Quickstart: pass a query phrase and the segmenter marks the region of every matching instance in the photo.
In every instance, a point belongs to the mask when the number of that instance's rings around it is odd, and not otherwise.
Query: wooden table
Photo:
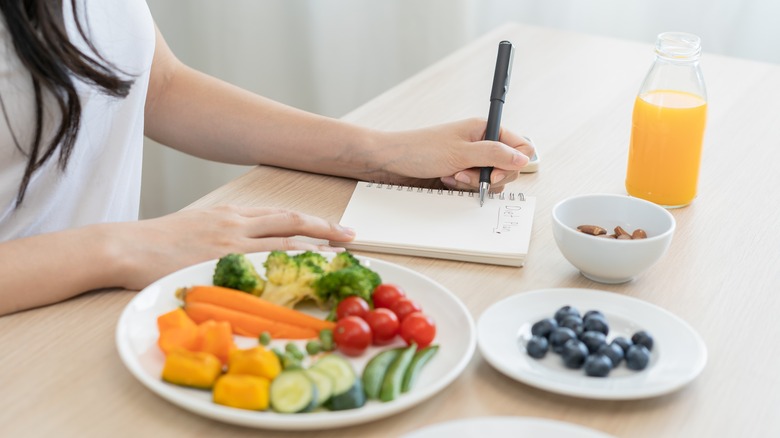
[[[538,200],[529,258],[522,269],[388,255],[378,257],[413,269],[445,285],[464,301],[476,320],[490,304],[510,295],[543,288],[583,286],[635,297],[665,308],[688,322],[705,340],[709,355],[706,369],[691,384],[672,394],[638,401],[594,401],[553,394],[517,382],[497,372],[477,353],[457,381],[428,401],[395,416],[361,426],[318,432],[317,436],[394,436],[437,422],[475,416],[529,416],[567,421],[623,437],[666,436],[780,436],[780,350],[777,346],[780,305],[780,66],[705,54],[701,61],[711,101],[698,199],[689,207],[672,211],[678,228],[667,256],[633,282],[611,286],[594,283],[579,275],[557,250],[551,232],[550,207],[567,196],[593,192],[622,193],[633,100],[654,55],[650,45],[527,26],[508,25],[476,41],[345,116],[350,121],[382,129],[407,129],[470,116],[485,117],[497,41],[509,38],[516,46],[515,66],[504,117],[504,126],[533,137],[543,156],[540,173],[523,176],[517,184]],[[280,436],[288,434],[242,428],[205,419],[166,402],[136,381],[120,361],[113,336],[120,312],[135,293],[129,291],[94,292],[57,305],[0,318],[0,436]],[[287,207],[338,221],[350,195],[354,181],[261,166],[199,200],[194,206],[233,203]]]

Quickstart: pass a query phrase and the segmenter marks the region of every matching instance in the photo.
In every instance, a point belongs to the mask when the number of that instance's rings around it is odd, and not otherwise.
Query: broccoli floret
[[[372,295],[374,290],[381,282],[381,277],[374,271],[360,264],[357,264],[326,273],[314,283],[314,289],[315,293],[321,302],[328,304],[331,308],[331,314],[328,318],[332,319],[337,305],[341,300],[350,296],[358,296],[371,303]]]
[[[327,259],[317,253],[306,252],[292,256],[283,251],[278,250],[271,252],[264,263],[267,281],[262,294],[263,298],[274,303],[290,307],[306,299],[312,299],[321,304],[312,287],[313,283],[323,275],[328,264]]]
[[[354,266],[362,266],[359,260],[353,255],[347,251],[343,251],[336,254],[330,263],[330,270],[335,271],[349,267]]]
[[[258,274],[253,264],[248,260],[244,254],[236,253],[231,253],[219,259],[217,263],[213,277],[213,285],[220,286],[239,290],[256,295],[260,295],[263,290],[265,282],[262,277]]]

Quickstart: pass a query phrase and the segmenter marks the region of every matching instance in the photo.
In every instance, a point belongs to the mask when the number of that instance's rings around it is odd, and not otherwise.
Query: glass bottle
[[[635,101],[626,178],[626,189],[629,195],[645,199],[668,208],[684,207],[696,197],[707,108],[706,90],[699,62],[702,42],[698,36],[680,32],[666,32],[658,36],[655,48],[656,58],[644,80]]]

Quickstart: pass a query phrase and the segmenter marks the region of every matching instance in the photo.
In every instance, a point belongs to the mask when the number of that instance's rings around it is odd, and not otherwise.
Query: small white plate
[[[680,388],[694,379],[704,368],[707,358],[706,346],[698,334],[682,319],[659,307],[641,300],[616,293],[586,289],[563,288],[540,290],[517,294],[495,303],[480,316],[477,326],[478,347],[488,363],[507,376],[535,387],[561,394],[594,399],[641,399],[665,394]],[[574,306],[583,314],[589,310],[601,310],[610,325],[608,340],[620,335],[630,339],[631,335],[640,330],[647,330],[655,338],[648,367],[641,371],[627,369],[624,362],[604,378],[588,377],[582,371],[565,368],[559,355],[550,351],[543,359],[531,358],[524,349],[531,336],[531,327],[536,321],[553,316],[557,309],[566,305]]]
[[[598,431],[569,423],[537,418],[511,417],[479,417],[467,419],[451,421],[428,426],[404,435],[403,438],[444,438],[477,437],[519,437],[570,438],[612,438],[612,436]]]
[[[174,293],[177,288],[199,284],[211,284],[216,260],[189,267],[165,277],[139,292],[124,309],[117,326],[116,341],[121,359],[129,370],[143,385],[170,402],[200,415],[229,423],[259,428],[285,430],[304,430],[332,428],[368,422],[400,412],[426,400],[450,384],[464,370],[476,348],[476,337],[473,319],[463,303],[446,288],[429,278],[404,267],[375,259],[357,257],[382,276],[383,282],[394,283],[404,288],[408,296],[416,301],[436,322],[437,334],[434,343],[440,345],[440,349],[426,367],[411,391],[390,402],[369,401],[363,408],[343,411],[326,411],[301,414],[280,414],[269,411],[261,412],[237,409],[211,403],[211,392],[180,387],[165,383],[160,378],[165,358],[156,345],[157,336],[156,317],[178,306]],[[357,373],[361,373],[365,363],[381,348],[372,346],[363,356],[351,360]],[[248,255],[260,274],[264,273],[263,263],[269,253],[256,253]],[[237,337],[236,341],[239,346],[257,345],[255,340]],[[333,253],[322,252],[326,257],[331,258]],[[403,345],[399,339],[396,344]]]

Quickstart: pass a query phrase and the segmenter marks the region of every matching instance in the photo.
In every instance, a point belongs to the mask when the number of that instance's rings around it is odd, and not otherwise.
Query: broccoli
[[[298,303],[308,299],[313,301],[321,307],[330,307],[333,312],[337,304],[346,297],[354,295],[360,296],[370,303],[373,291],[382,281],[377,273],[361,264],[359,260],[347,251],[338,253],[330,261],[319,253],[308,251],[291,256],[285,251],[277,250],[269,253],[264,263],[265,271],[265,279],[259,275],[252,264],[241,254],[229,254],[218,261],[213,280],[215,285],[237,289],[257,295],[273,303],[292,308]]]
[[[321,305],[322,303],[315,294],[312,287],[313,283],[323,275],[329,266],[327,259],[317,253],[309,251],[292,256],[283,251],[277,250],[271,252],[264,263],[267,281],[263,290],[262,297],[267,300],[283,306],[293,307],[298,303],[307,299],[312,299]]]
[[[246,258],[244,254],[236,253],[231,253],[219,259],[217,263],[213,277],[213,285],[220,286],[239,290],[256,295],[260,295],[263,290],[265,282],[262,277],[258,274],[253,264]]]
[[[331,312],[328,318],[333,319],[336,307],[341,300],[350,296],[359,296],[371,304],[373,291],[381,282],[380,276],[372,270],[358,263],[350,266],[328,272],[321,276],[318,280],[314,282],[313,288],[317,297],[320,302],[328,304],[331,308]]]

